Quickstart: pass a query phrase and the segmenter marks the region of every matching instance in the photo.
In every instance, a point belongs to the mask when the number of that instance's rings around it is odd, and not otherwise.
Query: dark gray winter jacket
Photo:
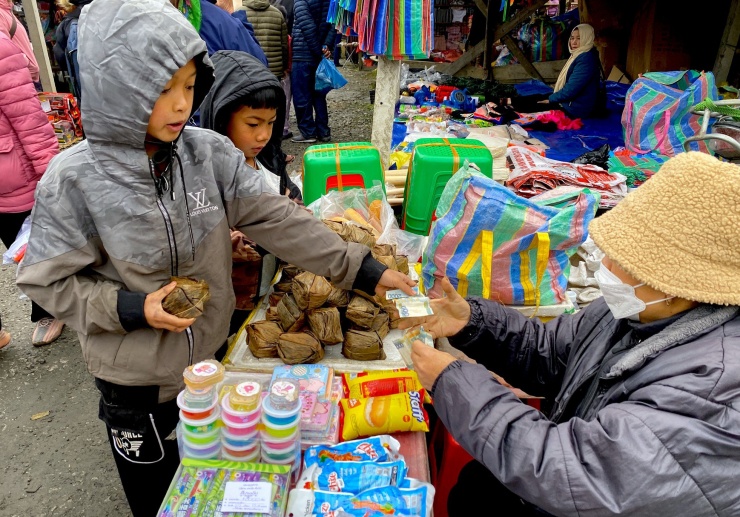
[[[458,442],[514,493],[554,515],[584,516],[638,515],[643,516],[740,516],[740,369],[740,320],[738,307],[701,306],[669,320],[645,324],[614,319],[602,298],[575,315],[566,315],[544,324],[491,301],[472,299],[471,323],[450,342],[483,365],[454,362],[440,375],[433,388],[434,405],[442,421]],[[554,407],[548,416],[520,402],[509,389],[495,381],[486,368],[494,370],[519,389],[554,400]]]

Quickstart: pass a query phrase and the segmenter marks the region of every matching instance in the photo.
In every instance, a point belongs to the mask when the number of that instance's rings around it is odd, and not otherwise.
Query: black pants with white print
[[[107,426],[107,433],[122,485],[134,517],[150,517],[155,515],[165,495],[180,462],[177,444],[173,432],[179,419],[179,410],[175,400],[158,404],[158,386],[123,386],[96,379],[96,385],[101,393],[99,416]]]

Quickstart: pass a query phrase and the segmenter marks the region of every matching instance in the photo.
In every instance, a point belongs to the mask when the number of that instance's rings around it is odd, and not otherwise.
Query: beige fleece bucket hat
[[[664,164],[660,171],[606,214],[593,220],[589,228],[592,238],[605,254],[638,280],[666,294],[699,302],[728,305],[740,305],[740,166],[722,162],[709,155],[696,152],[689,152],[673,157]]]

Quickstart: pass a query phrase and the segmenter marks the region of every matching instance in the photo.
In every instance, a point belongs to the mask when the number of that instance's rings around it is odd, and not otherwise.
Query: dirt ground
[[[15,285],[15,266],[0,266],[0,312],[4,328],[13,335],[12,343],[0,352],[0,463],[4,472],[0,494],[0,516],[129,516],[130,512],[116,471],[103,424],[97,417],[98,394],[83,362],[76,333],[67,327],[58,341],[46,347],[34,348],[31,344],[30,302],[19,299],[20,293]],[[347,87],[329,94],[330,125],[335,142],[369,140],[373,113],[368,94],[374,83],[374,72],[345,68],[343,72],[349,81]],[[284,151],[297,156],[289,171],[299,171],[305,146],[286,141]],[[290,128],[296,133],[294,116]]]

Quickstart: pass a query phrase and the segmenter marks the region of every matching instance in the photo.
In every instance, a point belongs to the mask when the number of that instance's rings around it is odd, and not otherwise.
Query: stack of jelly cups
[[[262,387],[258,382],[248,381],[239,384],[230,392],[224,396],[221,403],[222,415],[222,420],[225,426],[221,439],[223,459],[246,462],[258,461],[260,456],[260,443],[257,429],[260,419],[261,411],[260,402]]]
[[[220,437],[218,397],[216,385],[224,379],[224,367],[216,360],[207,360],[186,368],[183,374],[186,387],[177,397],[177,403],[180,409],[179,415],[182,426],[183,452],[186,457],[198,459],[213,459],[218,458],[221,446]]]
[[[301,405],[299,395],[299,385],[295,380],[286,378],[279,378],[274,380],[267,395],[262,402],[262,420],[263,428],[261,432],[262,450],[262,462],[270,464],[293,464],[298,462],[300,458],[300,413]]]

